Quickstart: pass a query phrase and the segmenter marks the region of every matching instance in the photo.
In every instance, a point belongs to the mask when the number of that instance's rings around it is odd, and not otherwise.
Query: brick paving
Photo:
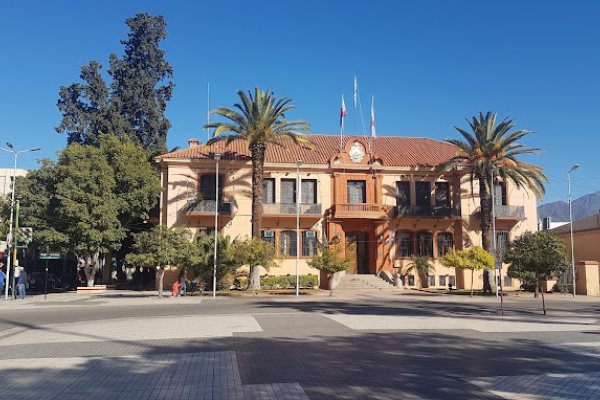
[[[554,303],[560,310],[543,319],[530,299],[512,301],[508,317],[499,317],[494,303],[488,299],[460,299],[454,302],[421,297],[393,296],[350,299],[309,298],[305,299],[194,299],[157,301],[153,298],[110,299],[88,298],[78,304],[73,296],[49,297],[50,302],[11,303],[0,311],[0,400],[17,399],[95,400],[106,399],[265,399],[269,400],[400,399],[577,399],[600,399],[600,325],[595,315],[599,307],[590,299],[577,303]]]

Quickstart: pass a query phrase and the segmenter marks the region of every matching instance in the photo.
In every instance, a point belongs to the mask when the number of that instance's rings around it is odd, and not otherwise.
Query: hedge
[[[261,277],[261,287],[264,289],[281,289],[296,288],[296,275],[286,275],[284,276],[271,276]],[[318,279],[316,275],[299,275],[299,286],[302,288],[312,288],[318,285]]]

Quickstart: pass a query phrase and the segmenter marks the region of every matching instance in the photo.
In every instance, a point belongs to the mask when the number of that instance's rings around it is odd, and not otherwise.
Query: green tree
[[[210,113],[224,117],[229,122],[216,122],[205,125],[204,128],[215,128],[214,137],[209,143],[225,140],[227,145],[238,138],[246,140],[251,153],[252,163],[252,236],[260,239],[261,223],[263,212],[263,187],[265,154],[268,145],[283,145],[283,138],[289,138],[295,143],[310,146],[310,142],[299,132],[310,130],[308,123],[302,120],[291,121],[285,120],[285,114],[295,108],[291,103],[291,99],[287,98],[277,99],[270,90],[265,91],[255,88],[254,94],[250,91],[246,94],[241,90],[237,92],[241,102],[235,104],[233,109],[224,107],[217,108]],[[260,288],[260,278],[257,270],[251,267],[250,276],[250,286],[254,289]]]
[[[139,13],[135,17],[127,19],[126,23],[130,30],[127,39],[121,42],[124,46],[124,55],[120,58],[113,53],[110,57],[110,68],[107,74],[113,79],[108,87],[102,76],[100,63],[93,61],[82,67],[80,78],[83,82],[61,87],[57,106],[62,114],[62,120],[56,128],[56,132],[68,134],[68,144],[74,143],[98,145],[100,133],[113,133],[122,138],[128,137],[154,153],[164,152],[166,148],[166,139],[170,124],[165,115],[166,105],[171,98],[174,84],[168,80],[173,76],[173,69],[165,58],[165,52],[160,47],[160,42],[166,38],[166,22],[162,16],[152,16],[146,13]]]
[[[526,274],[530,274],[536,277],[538,284],[543,280],[563,273],[567,268],[569,264],[565,252],[565,247],[562,240],[550,233],[543,231],[538,232],[526,232],[511,242],[504,256],[504,261],[510,264],[509,269],[509,273],[518,273],[521,271]],[[546,315],[546,311],[544,295],[543,289],[542,292],[543,313]]]
[[[474,246],[463,250],[452,250],[440,259],[442,265],[449,268],[458,268],[471,270],[471,280],[470,295],[473,296],[473,291],[474,271],[494,268],[494,258],[489,252],[478,246]]]
[[[456,154],[451,160],[438,166],[437,172],[454,168],[464,169],[469,173],[472,191],[476,180],[479,188],[480,218],[482,241],[482,247],[491,252],[491,233],[493,176],[500,176],[504,182],[513,182],[517,187],[529,189],[539,198],[543,196],[545,190],[544,185],[547,179],[541,168],[535,165],[521,161],[520,156],[539,153],[539,149],[526,147],[518,142],[532,132],[525,130],[512,130],[517,126],[508,118],[496,124],[497,114],[489,112],[484,115],[474,116],[471,121],[467,120],[470,126],[471,132],[455,127],[463,139],[445,139],[457,148]],[[486,270],[483,279],[488,279]]]
[[[134,234],[133,253],[127,254],[126,259],[127,263],[141,268],[155,269],[158,285],[159,298],[163,298],[163,286],[165,269],[168,267],[184,267],[188,261],[191,250],[191,232],[186,228],[181,227],[172,229],[166,227],[162,225],[158,225],[150,230]]]
[[[319,243],[319,253],[311,258],[308,264],[310,266],[328,274],[328,287],[330,292],[330,296],[333,296],[333,280],[336,273],[347,270],[352,264],[352,260],[346,256],[347,252],[344,252],[340,246],[326,243]]]
[[[251,272],[254,271],[260,278],[258,266],[263,267],[267,272],[272,268],[277,267],[276,254],[275,246],[256,237],[252,237],[252,238],[236,242],[233,250],[235,258],[241,265],[248,265]],[[248,289],[256,290],[257,286],[250,283]]]
[[[38,245],[48,245],[52,248],[75,252],[88,279],[88,285],[93,286],[95,273],[100,267],[99,260],[100,254],[120,249],[133,221],[146,218],[149,211],[157,202],[161,187],[156,171],[148,160],[148,154],[142,147],[127,139],[122,141],[113,136],[103,135],[99,138],[99,147],[75,144],[69,146],[60,154],[57,162],[42,160],[40,168],[17,180],[17,189],[22,205],[20,218],[22,226],[31,226],[34,230],[34,242]]]
[[[419,282],[420,288],[428,287],[428,278],[430,274],[435,272],[435,267],[430,263],[429,259],[425,256],[419,256],[412,258],[405,271],[405,275],[409,274],[410,272],[414,272],[419,278]]]
[[[209,283],[212,289],[214,269],[214,235],[210,235],[205,233],[202,233],[195,238],[192,244],[191,255],[188,260],[188,265],[193,277],[199,277]],[[220,282],[225,276],[234,272],[241,264],[234,255],[235,242],[228,236],[219,235],[217,238],[217,257],[216,270],[217,282]]]

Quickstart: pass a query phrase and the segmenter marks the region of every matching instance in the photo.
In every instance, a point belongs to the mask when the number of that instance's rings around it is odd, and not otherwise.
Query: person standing
[[[186,292],[186,283],[187,277],[185,268],[182,268],[179,275],[179,291],[181,296],[185,296]]]
[[[25,267],[20,267],[20,273],[17,279],[18,294],[20,299],[23,300],[25,299],[26,293],[27,274],[24,268]]]
[[[3,270],[4,264],[2,263],[0,263],[0,293],[4,293],[4,285],[6,281],[6,275]]]

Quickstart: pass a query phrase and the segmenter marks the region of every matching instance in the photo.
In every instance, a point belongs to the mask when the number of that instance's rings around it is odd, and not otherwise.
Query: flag
[[[353,99],[353,107],[355,110],[357,106],[358,92],[358,87],[357,78],[355,75],[354,80]]]
[[[344,118],[347,114],[346,108],[345,106],[344,97],[342,94],[342,100],[340,118],[340,126],[343,132],[344,122]]]
[[[371,137],[376,137],[375,117],[374,110],[374,96],[372,96],[371,118]]]

